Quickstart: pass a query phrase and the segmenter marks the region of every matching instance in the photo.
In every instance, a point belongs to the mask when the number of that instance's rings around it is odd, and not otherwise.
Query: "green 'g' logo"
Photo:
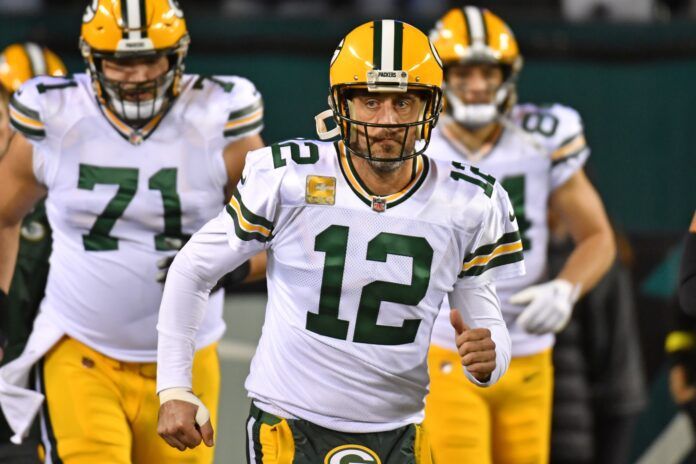
[[[381,461],[375,452],[361,445],[342,445],[331,450],[325,457],[324,464],[381,464]]]

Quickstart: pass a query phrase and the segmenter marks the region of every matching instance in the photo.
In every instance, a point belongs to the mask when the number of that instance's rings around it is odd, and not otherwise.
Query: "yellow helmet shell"
[[[379,126],[354,119],[351,114],[351,105],[347,96],[351,89],[365,89],[370,92],[419,92],[426,96],[420,119],[412,123],[389,125],[380,125],[417,131],[418,138],[426,142],[421,149],[412,153],[402,153],[397,160],[408,159],[422,154],[426,149],[442,108],[442,94],[443,72],[442,63],[435,48],[425,34],[411,25],[395,20],[376,20],[364,24],[354,29],[341,41],[332,58],[330,68],[330,106],[339,131],[347,149],[358,156],[375,160],[370,151],[363,153],[351,147],[351,140],[358,127]]]
[[[486,9],[470,6],[455,8],[446,13],[436,24],[435,28],[431,33],[431,38],[444,64],[488,61],[511,67],[514,73],[518,73],[522,66],[522,58],[520,54],[518,44],[511,30],[502,19]]]
[[[370,71],[397,72],[407,72],[403,84],[415,84],[442,87],[442,65],[437,53],[425,34],[409,24],[393,20],[379,20],[366,23],[352,30],[338,46],[331,61],[330,72],[330,84],[332,88],[337,85],[348,84],[367,83]]]
[[[188,38],[187,28],[182,11],[175,0],[94,0],[85,10],[81,32],[81,41],[94,51],[127,55],[170,49],[180,46],[183,38]]]
[[[4,49],[0,55],[0,83],[6,89],[11,92],[16,91],[23,83],[32,78],[41,75],[46,75],[59,77],[67,75],[67,70],[64,64],[58,56],[47,48],[34,43],[29,42],[27,43],[10,45]]]

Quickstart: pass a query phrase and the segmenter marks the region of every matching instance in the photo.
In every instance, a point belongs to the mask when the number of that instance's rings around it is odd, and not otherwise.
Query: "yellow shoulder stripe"
[[[490,254],[477,256],[468,261],[463,263],[462,271],[467,271],[471,268],[477,266],[486,266],[490,261],[499,256],[512,253],[519,252],[523,250],[522,242],[518,240],[518,241],[508,244],[502,244],[495,248]]]
[[[247,232],[256,232],[268,238],[271,234],[271,230],[263,226],[254,224],[246,220],[242,213],[238,200],[233,196],[230,201],[229,204],[236,212],[240,227]]]
[[[586,146],[586,141],[585,137],[583,133],[579,134],[567,143],[553,152],[550,158],[554,161],[564,158],[571,154],[576,153]]]

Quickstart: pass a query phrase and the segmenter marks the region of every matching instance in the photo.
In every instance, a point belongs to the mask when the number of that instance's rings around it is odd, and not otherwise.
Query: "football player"
[[[24,219],[20,231],[20,241],[16,267],[8,295],[0,294],[0,309],[0,357],[2,365],[12,360],[21,353],[26,342],[44,292],[48,270],[48,260],[51,249],[51,234],[42,200],[34,208]],[[12,135],[9,119],[9,96],[20,87],[22,83],[38,75],[65,76],[67,72],[60,58],[50,50],[35,43],[24,43],[8,45],[0,54],[0,158],[4,155]],[[12,432],[4,418],[0,416],[0,462],[11,462],[16,464],[40,462],[37,451],[38,431],[32,428],[31,438],[18,447],[10,443]]]
[[[551,350],[555,333],[563,329],[578,298],[593,287],[610,266],[615,254],[614,240],[601,200],[583,172],[583,166],[589,154],[580,117],[572,108],[557,104],[542,106],[516,103],[516,79],[522,67],[522,60],[513,34],[503,21],[488,10],[469,6],[450,10],[437,24],[431,36],[444,64],[446,113],[433,136],[428,154],[457,164],[471,163],[487,171],[501,183],[510,196],[522,238],[527,273],[524,277],[502,281],[497,287],[502,309],[512,340],[512,360],[508,374],[500,383],[489,389],[471,388],[457,369],[451,369],[458,361],[453,332],[447,321],[449,307],[444,307],[435,325],[429,360],[432,384],[426,407],[426,426],[434,435],[435,459],[440,462],[513,463],[546,463],[548,458],[552,392]],[[547,212],[549,208],[564,222],[575,242],[575,248],[559,275],[551,277],[545,273],[548,236]]]
[[[246,152],[264,145],[260,137],[263,109],[260,94],[248,80],[233,76],[207,77],[182,73],[189,40],[182,11],[174,0],[93,0],[83,16],[80,46],[88,71],[70,78],[36,78],[21,86],[10,102],[11,123],[17,132],[0,166],[0,290],[7,293],[16,257],[20,221],[47,192],[46,210],[53,232],[53,248],[45,297],[24,354],[3,368],[0,383],[0,404],[19,441],[44,397],[41,428],[48,463],[115,463],[212,462],[213,450],[204,448],[182,454],[165,445],[156,435],[158,399],[155,393],[156,319],[162,291],[160,262],[171,256],[187,237],[215,215],[240,176]],[[196,391],[210,402],[214,422],[220,384],[216,345],[225,328],[222,318],[223,293],[218,291],[210,297],[209,308],[195,343]],[[26,382],[26,371],[39,359],[38,379],[41,395],[16,388]]]
[[[159,432],[168,443],[180,449],[213,444],[213,430],[195,386],[197,373],[191,371],[197,329],[206,317],[208,292],[220,275],[262,250],[268,250],[268,304],[263,332],[245,385],[252,403],[247,425],[247,462],[311,462],[402,462],[431,463],[430,446],[420,426],[428,383],[427,358],[431,329],[444,295],[448,293],[455,309],[451,315],[465,377],[478,386],[495,384],[507,368],[509,343],[492,280],[523,273],[522,246],[506,192],[492,178],[465,165],[434,161],[423,155],[441,107],[442,66],[426,35],[410,25],[394,20],[377,20],[356,27],[339,44],[330,65],[330,109],[318,116],[318,132],[322,139],[341,136],[336,142],[294,139],[249,153],[242,182],[223,212],[193,236],[174,261],[165,287],[158,325],[158,390],[161,402]],[[322,119],[332,116],[339,126],[329,132]]]

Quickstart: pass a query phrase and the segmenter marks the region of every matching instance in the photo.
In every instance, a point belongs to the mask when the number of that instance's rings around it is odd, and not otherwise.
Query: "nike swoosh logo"
[[[246,181],[246,177],[244,176],[243,175],[240,179],[241,184],[244,185]]]
[[[509,212],[509,220],[510,222],[514,222],[516,220],[516,216],[513,212]]]
[[[525,383],[529,382],[537,376],[539,375],[539,372],[534,372],[523,377],[523,382]]]

